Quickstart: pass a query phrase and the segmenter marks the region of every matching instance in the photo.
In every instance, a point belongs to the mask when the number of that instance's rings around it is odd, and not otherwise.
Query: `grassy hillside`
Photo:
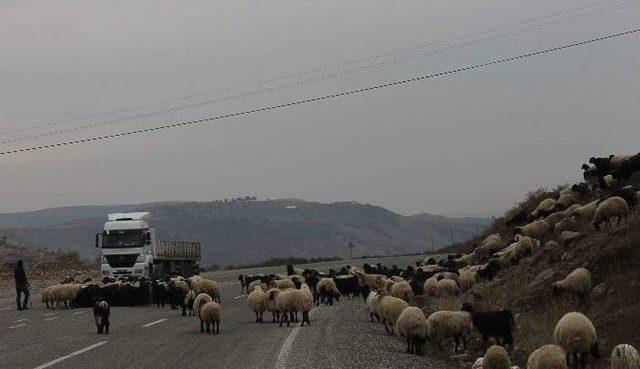
[[[5,214],[3,224],[12,224],[16,226],[2,229],[2,233],[22,242],[40,247],[45,246],[51,249],[72,250],[80,252],[83,257],[91,258],[97,255],[93,245],[94,234],[100,231],[108,212],[119,211],[151,211],[151,223],[156,229],[160,238],[198,240],[204,245],[203,264],[245,264],[258,262],[275,257],[325,257],[334,256],[347,258],[349,254],[347,245],[350,240],[355,243],[354,255],[392,255],[423,251],[431,248],[431,237],[433,236],[435,247],[439,248],[451,242],[451,231],[457,241],[471,238],[478,229],[476,220],[439,217],[425,220],[424,215],[411,217],[402,216],[380,207],[347,202],[325,204],[292,199],[263,201],[195,202],[180,202],[117,206],[52,209],[33,213],[32,226],[29,213]],[[64,220],[56,223],[55,218]]]

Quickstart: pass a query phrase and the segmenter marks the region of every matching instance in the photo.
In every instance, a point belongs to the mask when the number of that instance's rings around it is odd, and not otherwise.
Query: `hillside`
[[[69,207],[2,215],[2,233],[12,239],[38,247],[78,251],[85,259],[97,256],[93,244],[94,234],[100,231],[107,213],[119,211],[150,211],[152,222],[161,238],[191,239],[200,241],[204,245],[203,264],[244,264],[262,261],[269,258],[290,256],[307,257],[348,256],[347,244],[351,239],[356,246],[353,256],[370,255],[387,255],[420,252],[431,248],[431,236],[437,249],[451,243],[451,231],[456,241],[466,240],[474,235],[488,221],[471,218],[457,219],[423,214],[415,216],[402,216],[381,207],[347,202],[326,204],[292,199],[262,201],[194,202],[176,202],[133,205]]]
[[[637,266],[640,261],[640,220],[635,209],[619,226],[612,220],[612,226],[597,230],[592,226],[593,214],[585,212],[589,204],[621,192],[623,187],[631,185],[628,204],[637,206],[637,189],[640,185],[640,172],[635,171],[633,176],[610,186],[594,185],[594,189],[572,190],[564,185],[550,190],[544,188],[530,192],[526,198],[493,222],[481,233],[465,242],[446,248],[456,253],[452,261],[456,268],[465,269],[478,268],[476,285],[465,293],[447,300],[433,301],[426,310],[458,309],[464,301],[474,301],[482,309],[497,309],[506,308],[512,311],[516,320],[515,346],[511,353],[514,364],[523,365],[531,352],[542,345],[553,342],[553,333],[556,323],[566,312],[579,311],[592,320],[597,332],[600,352],[604,359],[597,360],[591,368],[610,368],[607,358],[615,345],[626,343],[638,347],[640,343],[640,271]],[[581,267],[589,269],[591,276],[591,287],[584,304],[567,293],[553,295],[553,282],[561,280],[574,270]],[[525,241],[517,241],[513,238],[521,226],[542,219],[551,226],[543,235],[543,242],[534,241],[533,246],[528,250]],[[537,217],[533,216],[534,210],[546,199],[558,200],[562,196],[570,201]],[[477,346],[474,354],[480,355],[484,350]],[[489,241],[491,236],[494,241],[497,234],[501,242]],[[609,174],[604,169],[600,175]],[[495,268],[496,273],[486,272]]]

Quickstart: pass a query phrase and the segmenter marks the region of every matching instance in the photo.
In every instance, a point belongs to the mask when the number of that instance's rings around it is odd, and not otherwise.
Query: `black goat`
[[[109,333],[110,321],[109,323],[110,311],[110,306],[105,300],[94,303],[94,318],[97,329],[97,334],[102,334],[103,332],[108,335]]]
[[[513,337],[514,321],[513,314],[507,309],[497,311],[475,312],[472,304],[466,302],[462,305],[461,310],[471,313],[473,325],[480,333],[482,336],[486,347],[489,337],[492,337],[496,339],[497,344],[502,345],[508,344],[513,348]],[[502,344],[499,340],[502,339]]]
[[[339,291],[342,296],[347,296],[351,298],[355,297],[362,294],[362,289],[359,283],[357,276],[338,276],[334,277],[334,281]],[[362,296],[366,299],[366,294]]]

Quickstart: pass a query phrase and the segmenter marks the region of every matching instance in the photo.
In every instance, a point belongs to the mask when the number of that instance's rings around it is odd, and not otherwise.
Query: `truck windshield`
[[[141,247],[145,245],[146,243],[145,231],[137,229],[139,230],[111,230],[107,233],[105,230],[103,233],[103,248],[120,248]]]

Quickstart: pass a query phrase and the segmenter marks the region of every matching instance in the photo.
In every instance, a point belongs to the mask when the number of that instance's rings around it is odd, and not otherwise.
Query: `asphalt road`
[[[247,308],[245,296],[240,295],[240,287],[236,280],[238,271],[207,274],[223,285],[221,335],[215,336],[199,333],[199,320],[194,317],[181,317],[179,311],[154,307],[112,308],[110,335],[96,335],[91,309],[49,311],[39,301],[39,296],[34,296],[34,310],[16,312],[13,299],[8,298],[0,299],[0,368],[178,368],[396,368],[446,368],[451,366],[428,356],[418,357],[406,354],[404,342],[386,333],[379,323],[371,323],[363,308],[363,300],[343,300],[333,306],[321,306],[314,309],[310,314],[311,326],[286,328],[270,323],[255,323],[253,313]],[[395,258],[383,261],[390,266],[393,262],[403,266],[413,262],[415,258]],[[284,272],[284,267],[256,269],[249,272]],[[342,264],[338,263],[320,263],[320,268]]]

